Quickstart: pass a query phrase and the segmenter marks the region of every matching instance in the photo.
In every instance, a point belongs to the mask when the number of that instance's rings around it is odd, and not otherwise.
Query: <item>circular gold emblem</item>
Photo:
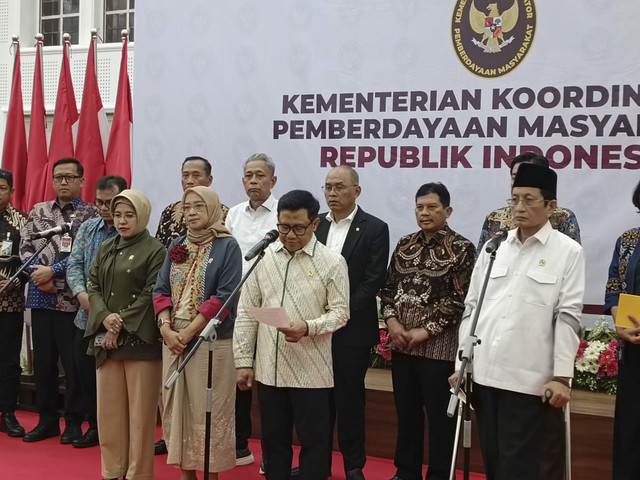
[[[452,43],[456,55],[464,67],[473,74],[483,78],[497,78],[509,73],[519,66],[530,51],[535,34],[537,16],[534,0],[456,0],[453,12],[451,26]]]

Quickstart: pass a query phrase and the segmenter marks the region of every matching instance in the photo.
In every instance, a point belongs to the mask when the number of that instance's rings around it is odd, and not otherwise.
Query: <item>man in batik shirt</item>
[[[59,435],[59,414],[57,404],[59,383],[58,358],[65,371],[66,386],[65,399],[65,428],[60,443],[69,444],[82,436],[81,424],[83,416],[74,363],[73,344],[75,329],[74,321],[79,305],[66,281],[66,269],[74,238],[79,226],[86,220],[97,214],[95,206],[83,200],[80,195],[84,181],[84,170],[79,161],[73,158],[62,158],[53,165],[53,186],[57,196],[55,200],[39,203],[34,206],[21,233],[20,256],[23,261],[32,256],[42,244],[48,242],[46,246],[33,261],[30,267],[31,277],[28,290],[26,307],[31,308],[34,357],[34,376],[36,388],[36,408],[39,414],[39,424],[24,436],[24,441],[33,442]],[[72,226],[68,233],[51,236],[49,240],[30,238],[35,233],[68,223]]]
[[[168,248],[172,240],[187,234],[187,225],[183,215],[181,201],[178,201],[167,206],[162,212],[157,231],[155,236],[159,240]],[[189,156],[183,161],[181,169],[181,182],[183,191],[189,188],[197,186],[211,186],[213,181],[212,168],[210,162],[204,158],[199,156]],[[225,219],[229,208],[222,204],[223,214],[223,220]]]
[[[429,441],[428,480],[448,480],[455,433],[455,419],[447,417],[449,397],[448,377],[453,373],[458,337],[457,328],[464,310],[464,300],[468,289],[475,258],[475,248],[471,242],[448,227],[447,220],[452,212],[449,192],[442,183],[429,183],[420,187],[416,194],[415,213],[420,231],[401,238],[392,256],[385,283],[381,290],[382,313],[389,330],[392,350],[392,381],[398,421],[398,434],[394,461],[397,471],[392,480],[422,479],[424,442],[425,412],[428,419]]]
[[[0,420],[0,431],[6,433],[12,437],[23,437],[25,432],[15,415],[15,411],[19,394],[21,369],[20,362],[20,353],[22,344],[23,324],[23,313],[25,308],[24,285],[28,279],[28,274],[24,273],[24,277],[19,277],[0,297],[0,410],[2,414]],[[5,287],[8,281],[17,271],[21,265],[19,254],[20,231],[26,222],[27,215],[11,206],[10,203],[14,192],[12,172],[0,168],[0,288]]]

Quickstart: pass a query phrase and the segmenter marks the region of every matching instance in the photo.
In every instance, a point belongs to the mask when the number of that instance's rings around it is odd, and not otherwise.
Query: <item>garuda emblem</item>
[[[513,5],[509,8],[501,13],[499,12],[497,3],[492,3],[487,6],[487,15],[484,14],[475,7],[474,0],[470,5],[469,20],[472,30],[478,34],[482,34],[482,39],[473,38],[472,42],[486,53],[499,53],[503,47],[509,44],[514,40],[513,36],[505,39],[503,34],[508,34],[517,24],[519,14],[519,10],[517,0],[514,0]]]

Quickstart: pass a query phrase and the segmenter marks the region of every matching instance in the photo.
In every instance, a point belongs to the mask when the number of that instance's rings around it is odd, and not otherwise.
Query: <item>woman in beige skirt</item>
[[[152,295],[158,272],[166,255],[165,247],[156,239],[150,236],[146,229],[151,211],[151,205],[144,193],[134,190],[124,190],[111,201],[113,221],[119,235],[101,244],[89,276],[88,291],[90,302],[89,319],[85,334],[90,340],[89,353],[95,355],[97,370],[97,417],[102,463],[102,474],[105,480],[117,480],[124,477],[130,480],[154,479],[154,438],[156,430],[156,416],[157,392],[160,387],[161,373],[161,345],[154,313]]]
[[[182,199],[183,211],[188,227],[187,235],[173,241],[159,275],[154,294],[154,304],[160,330],[165,344],[163,348],[163,377],[165,382],[176,369],[210,319],[216,315],[240,280],[242,267],[241,253],[237,243],[223,224],[221,204],[216,193],[207,187],[195,187],[186,190]],[[204,471],[204,456],[206,389],[208,358],[208,343],[202,343],[171,390],[163,390],[164,415],[163,428],[168,450],[167,463],[181,467],[181,480],[196,480],[196,470]],[[223,323],[217,330],[217,339],[214,343],[212,418],[209,478],[218,479],[217,473],[235,467],[235,372],[232,348],[232,339],[236,305],[234,301],[232,308],[222,312]]]

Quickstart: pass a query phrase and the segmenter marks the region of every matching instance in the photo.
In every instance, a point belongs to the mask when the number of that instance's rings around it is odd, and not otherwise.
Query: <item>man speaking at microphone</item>
[[[34,356],[34,376],[36,388],[36,408],[39,414],[39,424],[24,436],[24,442],[34,442],[59,435],[58,388],[58,357],[65,371],[65,429],[60,443],[69,444],[82,436],[81,424],[83,419],[82,397],[76,379],[73,343],[75,331],[74,319],[79,305],[66,281],[68,257],[71,251],[74,237],[81,223],[97,214],[96,207],[82,200],[80,195],[84,182],[82,165],[75,158],[62,158],[53,165],[53,186],[57,196],[55,200],[39,203],[34,206],[21,233],[20,254],[22,262],[33,255],[44,242],[49,242],[32,263],[26,306],[31,309]],[[33,234],[58,227],[71,222],[70,232],[50,236],[50,240],[34,239]]]
[[[540,480],[542,459],[550,452],[543,452],[545,441],[545,425],[550,424],[549,417],[562,417],[562,408],[570,400],[570,381],[578,345],[585,279],[583,249],[577,242],[552,228],[549,218],[556,209],[557,174],[546,166],[522,163],[515,177],[509,202],[516,228],[509,231],[506,239],[498,248],[475,332],[480,342],[474,349],[472,401],[476,412],[487,480]],[[474,268],[458,340],[463,342],[469,333],[470,321],[479,300],[479,294],[491,255],[483,249]]]
[[[563,447],[565,443],[564,422],[557,418],[550,418],[551,423],[547,425],[547,438],[545,445],[544,463],[540,470],[540,480],[560,480],[564,479],[565,457],[565,451]],[[495,233],[505,228],[509,230],[515,228],[511,206],[506,206],[490,212],[486,217],[482,227],[478,248],[479,254],[486,241],[493,237]],[[557,230],[580,243],[580,231],[578,222],[574,212],[557,204],[555,210],[549,215],[549,221],[553,229]],[[513,158],[509,167],[511,185],[521,164],[528,163],[549,167],[548,159],[531,151],[527,151]]]
[[[325,480],[328,476],[327,454],[329,446],[329,397],[333,382],[331,346],[331,333],[347,324],[349,312],[349,286],[347,266],[343,257],[321,244],[313,235],[319,223],[319,202],[308,191],[294,190],[284,195],[278,203],[278,221],[279,241],[268,247],[264,258],[249,277],[242,290],[234,332],[234,350],[238,388],[248,390],[257,380],[261,416],[263,448],[268,460],[265,466],[267,480],[288,480],[291,475],[292,453],[292,430],[294,425],[301,445],[300,462],[300,477],[309,480]],[[276,327],[257,322],[255,308],[280,306],[286,314],[287,326]]]

